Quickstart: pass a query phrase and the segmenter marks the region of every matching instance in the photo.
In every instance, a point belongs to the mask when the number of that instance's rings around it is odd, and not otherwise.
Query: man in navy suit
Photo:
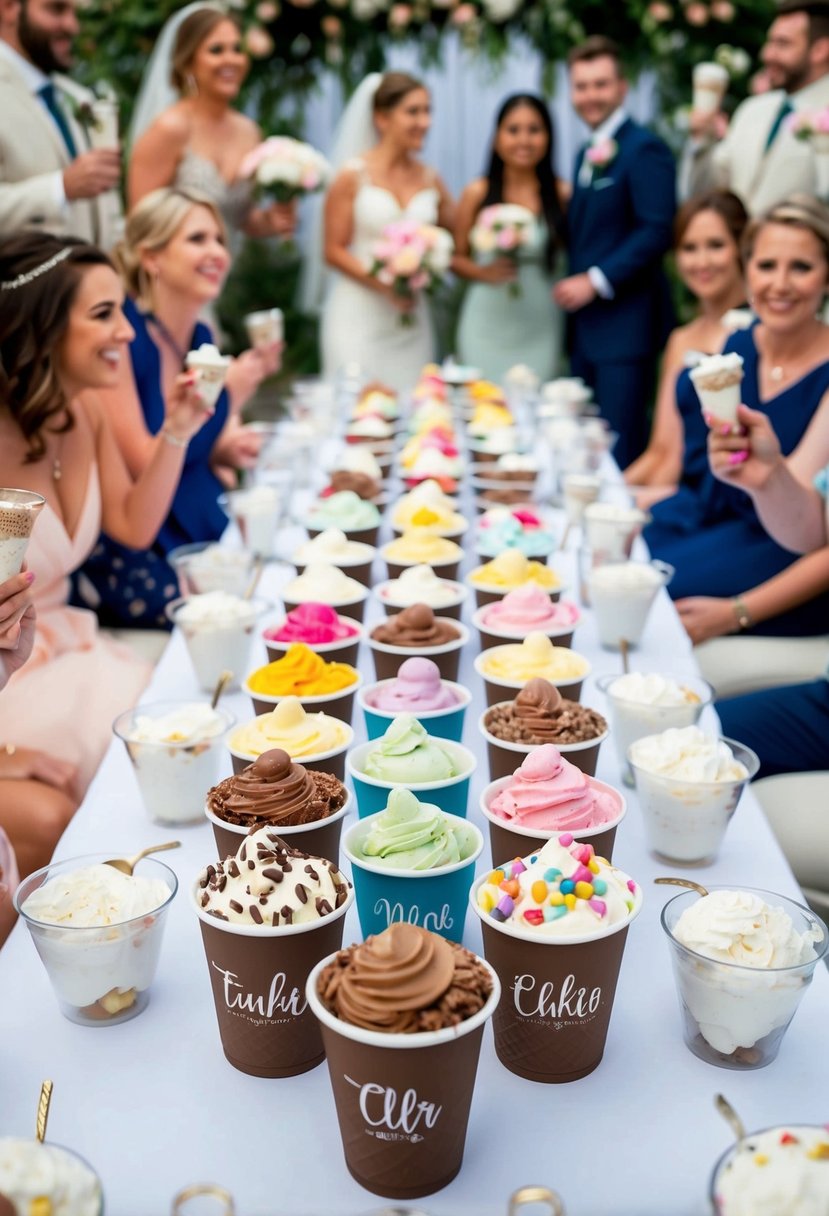
[[[602,414],[620,436],[614,454],[622,469],[644,450],[647,439],[647,410],[652,398],[658,357],[673,321],[668,285],[662,269],[662,256],[670,248],[675,208],[675,167],[672,153],[663,141],[628,117],[623,107],[627,89],[617,46],[609,39],[596,35],[572,51],[568,59],[572,104],[593,135],[576,157],[573,191],[568,213],[569,276],[558,283],[553,294],[560,306],[570,314],[571,371],[592,386]]]

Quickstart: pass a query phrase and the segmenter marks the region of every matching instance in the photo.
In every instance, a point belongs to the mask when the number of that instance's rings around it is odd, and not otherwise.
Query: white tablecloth
[[[345,1168],[326,1067],[287,1081],[255,1079],[233,1070],[222,1055],[198,924],[187,897],[194,875],[217,854],[208,824],[169,833],[147,821],[124,747],[116,741],[58,850],[60,858],[103,850],[122,856],[177,834],[184,847],[164,856],[182,884],[170,912],[159,970],[148,1009],[134,1021],[112,1028],[80,1028],[61,1017],[26,927],[19,924],[0,958],[0,1135],[32,1133],[40,1081],[50,1076],[55,1083],[49,1138],[74,1148],[96,1166],[103,1180],[108,1216],[166,1216],[174,1191],[197,1180],[219,1182],[235,1194],[238,1216],[356,1216],[385,1206],[353,1181]],[[445,1191],[412,1205],[435,1216],[503,1216],[508,1195],[522,1184],[545,1184],[561,1191],[569,1216],[703,1216],[710,1168],[732,1137],[712,1106],[715,1092],[724,1091],[752,1128],[784,1121],[825,1122],[829,1114],[829,1054],[826,1050],[829,978],[821,965],[777,1058],[765,1071],[739,1073],[713,1068],[693,1056],[683,1045],[677,999],[658,914],[670,893],[651,884],[667,868],[647,855],[635,794],[629,793],[629,812],[618,833],[614,860],[644,885],[645,908],[630,930],[604,1060],[591,1076],[569,1085],[546,1086],[519,1079],[497,1063],[490,1028],[486,1028],[462,1172]],[[689,872],[697,881],[761,887],[798,899],[798,888],[750,790],[743,797],[716,865]],[[681,676],[696,673],[691,649],[664,592],[655,607],[634,665]],[[144,699],[200,696],[182,640],[174,635]],[[463,658],[461,678],[474,692],[463,739],[479,756],[469,813],[489,837],[476,803],[486,779],[485,753],[475,730],[484,692],[472,666],[476,645]],[[620,669],[618,656],[599,650],[590,613],[576,632],[573,646],[591,659],[595,675]],[[597,777],[619,785],[612,741],[604,744]],[[242,721],[252,714],[247,698],[235,693],[226,702]],[[464,943],[479,950],[479,926],[469,917]],[[582,700],[601,709],[604,699],[588,680]],[[360,939],[355,910],[346,922],[345,942]],[[573,582],[573,555],[562,554],[555,564]],[[268,570],[262,591],[275,592],[280,576]],[[360,654],[365,676],[374,679],[366,647]],[[358,709],[354,712],[358,743],[366,737]],[[253,662],[266,658],[261,642]],[[382,615],[372,603],[370,621]]]

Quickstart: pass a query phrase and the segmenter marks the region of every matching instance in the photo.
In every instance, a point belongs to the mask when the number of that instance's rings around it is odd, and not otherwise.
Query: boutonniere
[[[92,131],[97,131],[101,125],[99,120],[96,116],[93,108],[93,104],[87,101],[81,102],[74,99],[71,103],[73,116],[76,122],[84,131],[87,135]]]
[[[585,158],[594,171],[607,169],[614,160],[618,153],[618,144],[614,139],[608,138],[590,146],[585,153]]]
[[[829,151],[829,106],[819,110],[808,110],[798,111],[788,116],[786,123],[787,127],[797,140],[809,144],[814,152],[824,152]]]

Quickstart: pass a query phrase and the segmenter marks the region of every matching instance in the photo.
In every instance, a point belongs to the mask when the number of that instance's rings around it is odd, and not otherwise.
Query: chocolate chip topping
[[[534,678],[527,683],[512,702],[499,705],[489,710],[484,719],[484,726],[491,735],[506,742],[530,744],[551,743],[557,745],[585,742],[603,735],[607,729],[607,722],[598,712],[564,698],[550,682],[541,678]]]

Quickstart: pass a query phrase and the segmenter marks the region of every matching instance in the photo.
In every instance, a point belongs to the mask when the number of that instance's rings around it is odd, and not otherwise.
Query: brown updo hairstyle
[[[824,257],[829,267],[829,206],[811,195],[803,193],[794,193],[751,221],[745,231],[742,244],[744,260],[748,261],[752,257],[758,234],[768,224],[780,224],[807,230],[814,236],[821,246]]]
[[[45,455],[46,447],[43,430],[60,433],[72,429],[74,420],[56,372],[54,354],[67,330],[70,310],[84,273],[93,266],[115,267],[104,252],[80,239],[35,232],[23,232],[0,241],[0,399],[19,426],[28,444],[27,463],[39,461]],[[27,273],[35,270],[66,249],[71,251],[62,260],[29,282],[13,287],[6,286]]]
[[[679,209],[674,220],[673,245],[674,251],[678,249],[690,224],[697,215],[710,211],[717,215],[722,220],[735,243],[738,251],[738,256],[742,261],[742,241],[749,218],[747,211],[740,198],[729,190],[713,189],[695,195],[687,200]]]
[[[416,90],[427,88],[419,79],[407,73],[395,71],[391,71],[384,74],[373,97],[372,106],[374,114],[381,113],[388,114],[400,104],[408,94]]]
[[[236,15],[218,8],[206,6],[195,11],[184,20],[178,30],[171,58],[171,83],[178,93],[184,95],[189,91],[188,77],[191,73],[192,64],[198,49],[221,23],[229,21],[235,26],[241,35],[241,27]]]
[[[113,252],[113,259],[123,281],[126,292],[145,308],[151,308],[151,279],[143,265],[143,254],[163,249],[173,237],[191,210],[198,205],[211,212],[226,242],[227,236],[225,223],[214,201],[197,191],[182,187],[161,187],[144,196],[129,214],[122,239]]]

